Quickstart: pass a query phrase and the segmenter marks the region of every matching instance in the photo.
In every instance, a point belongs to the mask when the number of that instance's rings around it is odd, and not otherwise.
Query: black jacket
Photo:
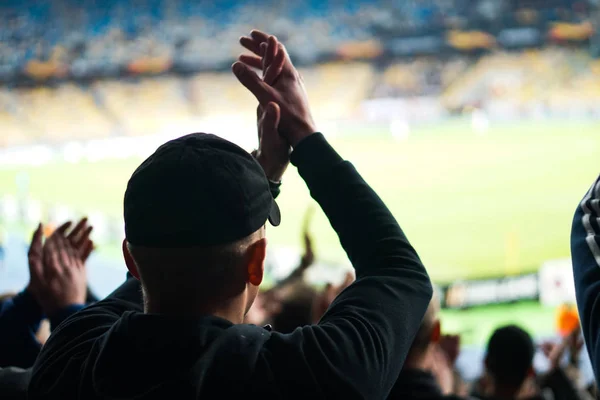
[[[318,325],[302,327],[289,334],[276,333],[251,325],[234,325],[228,321],[212,316],[187,320],[160,315],[142,313],[139,297],[126,295],[136,283],[130,280],[114,294],[69,318],[51,336],[35,365],[29,391],[30,399],[117,399],[259,398],[344,398],[385,399],[394,384],[429,303],[432,293],[431,283],[421,262],[389,210],[351,165],[339,156],[320,134],[314,134],[299,144],[292,155],[292,161],[332,224],[356,271],[357,280],[335,300]]]
[[[7,367],[5,368],[0,368],[0,399],[7,400],[27,400],[27,388],[31,375],[31,369],[23,369],[16,367]]]

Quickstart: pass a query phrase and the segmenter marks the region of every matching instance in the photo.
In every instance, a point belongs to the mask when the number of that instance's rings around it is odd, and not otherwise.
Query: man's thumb
[[[277,103],[271,102],[267,105],[265,112],[266,112],[265,119],[266,117],[266,123],[275,130],[277,130],[279,124],[280,118],[280,108]]]
[[[270,88],[260,79],[256,73],[243,63],[238,61],[232,65],[232,70],[242,85],[246,87],[257,99],[263,105],[273,99]]]

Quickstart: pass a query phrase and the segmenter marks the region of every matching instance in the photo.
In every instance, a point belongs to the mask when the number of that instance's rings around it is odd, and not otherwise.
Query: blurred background
[[[22,289],[28,278],[26,255],[30,234],[40,220],[52,225],[85,215],[91,219],[97,249],[89,263],[90,285],[100,297],[124,280],[125,269],[119,249],[123,238],[122,201],[127,180],[137,165],[163,141],[196,131],[217,133],[251,150],[256,146],[255,100],[240,86],[228,68],[242,50],[237,39],[255,27],[272,33],[284,42],[303,75],[318,126],[344,157],[351,160],[394,212],[442,293],[444,331],[457,333],[476,353],[496,325],[516,322],[540,338],[557,336],[574,299],[569,247],[570,222],[577,204],[600,169],[600,10],[598,0],[287,0],[283,1],[87,0],[2,0],[0,10],[0,292]],[[279,201],[284,220],[278,229],[269,229],[268,283],[281,279],[298,264],[301,254],[302,223],[306,209],[315,204],[293,168],[289,169]],[[315,285],[342,279],[348,262],[324,215],[318,210],[310,227],[317,259],[308,276]]]

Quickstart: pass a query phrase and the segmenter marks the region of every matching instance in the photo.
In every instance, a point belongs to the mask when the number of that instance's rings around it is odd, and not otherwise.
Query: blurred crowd
[[[42,61],[47,68],[54,67],[56,76],[68,73],[74,77],[113,76],[119,71],[128,68],[133,61],[143,59],[176,64],[180,71],[223,68],[236,56],[233,44],[240,33],[256,25],[270,30],[288,42],[297,63],[313,63],[334,52],[343,43],[373,39],[377,30],[395,31],[407,33],[440,29],[515,25],[523,13],[533,10],[539,15],[539,21],[579,20],[588,16],[591,2],[584,0],[521,1],[501,0],[414,0],[403,1],[367,0],[344,2],[335,0],[265,1],[263,8],[239,1],[220,2],[173,0],[149,0],[140,2],[45,0],[8,0],[0,4],[3,21],[0,31],[0,77],[7,79],[23,70],[40,67],[31,61]]]

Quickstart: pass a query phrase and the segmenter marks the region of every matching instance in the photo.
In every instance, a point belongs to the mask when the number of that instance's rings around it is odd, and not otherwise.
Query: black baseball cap
[[[271,193],[269,183],[262,168],[252,155],[237,145],[215,135],[202,133],[193,133],[170,141],[162,145],[135,170],[128,183],[124,199],[124,215],[126,239],[130,244],[151,247],[184,247],[226,244],[243,238],[256,231],[268,221],[276,227],[280,222],[280,211]]]

